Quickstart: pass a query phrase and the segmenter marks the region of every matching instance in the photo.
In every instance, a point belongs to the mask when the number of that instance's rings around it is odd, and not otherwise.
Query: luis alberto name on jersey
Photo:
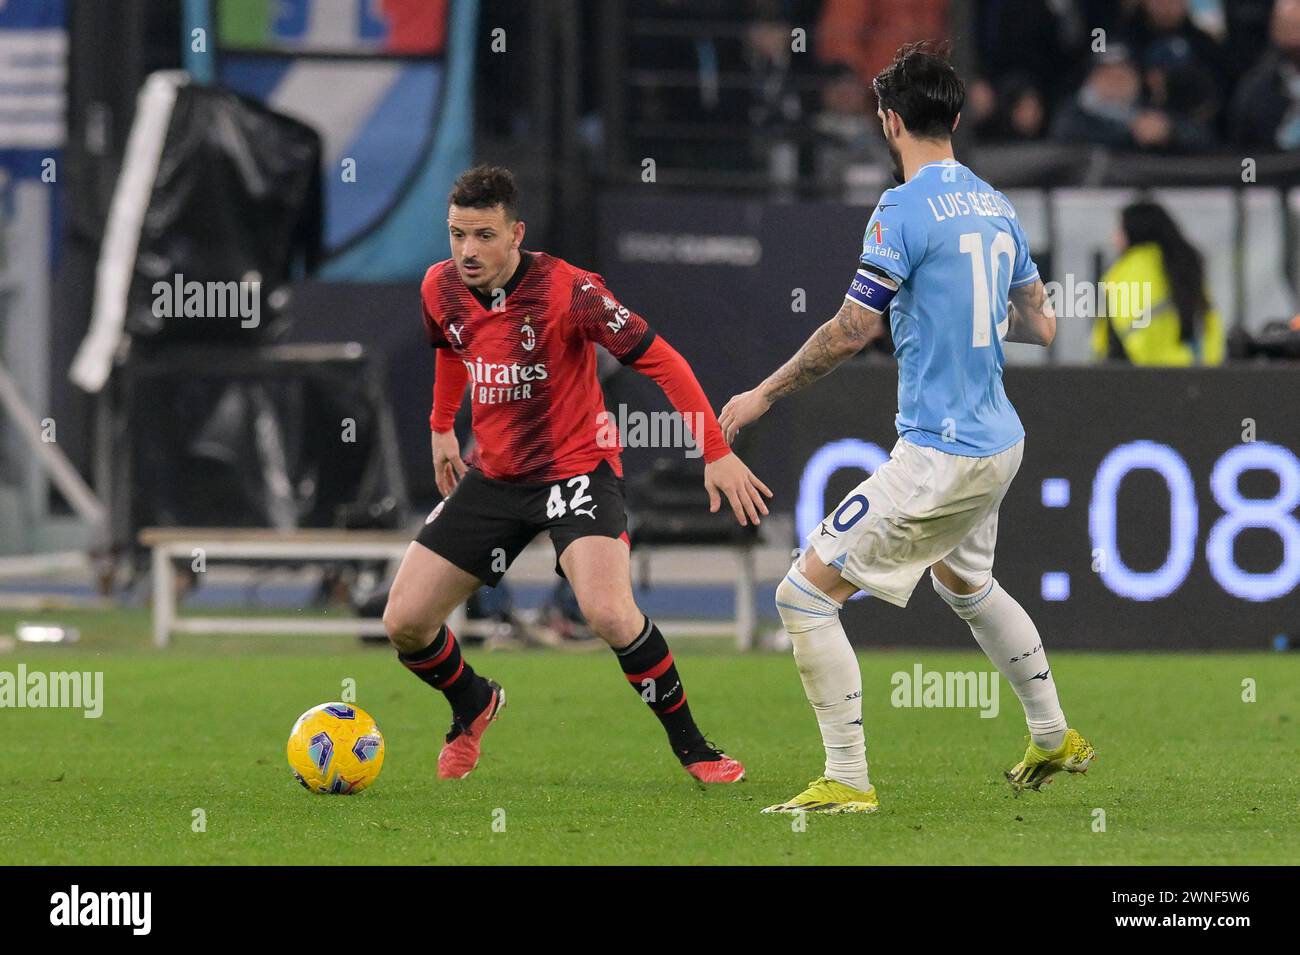
[[[883,193],[865,232],[859,268],[846,295],[852,301],[881,314],[888,306],[899,371],[897,430],[909,442],[953,454],[976,457],[995,455],[1023,439],[1024,429],[1002,386],[1003,339],[1008,327],[1008,293],[1039,278],[1023,229],[1009,200],[958,161],[927,163],[906,183]]]

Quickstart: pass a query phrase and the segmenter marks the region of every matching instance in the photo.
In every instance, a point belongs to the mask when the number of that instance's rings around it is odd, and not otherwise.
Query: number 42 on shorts
[[[590,483],[590,476],[581,475],[551,486],[547,502],[547,519],[563,517],[567,511],[588,516],[594,521],[596,505],[592,496],[586,493]],[[564,491],[567,487],[572,493],[567,503]]]

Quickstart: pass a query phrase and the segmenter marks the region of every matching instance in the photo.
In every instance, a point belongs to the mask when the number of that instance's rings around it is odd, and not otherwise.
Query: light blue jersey
[[[847,296],[876,312],[892,303],[890,321],[899,369],[897,431],[908,442],[963,456],[986,457],[1008,449],[1024,436],[1023,427],[1002,386],[1004,358],[1001,340],[1007,332],[1008,290],[1033,282],[1039,275],[1022,228],[1009,201],[959,162],[927,163],[906,183],[883,193],[864,235],[860,269]],[[886,272],[896,280],[895,288],[872,269]]]

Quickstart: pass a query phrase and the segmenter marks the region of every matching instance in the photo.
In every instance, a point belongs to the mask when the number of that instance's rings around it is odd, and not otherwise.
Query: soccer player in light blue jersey
[[[838,314],[815,332],[798,353],[756,388],[731,399],[719,418],[727,439],[765,413],[772,403],[823,376],[881,334],[887,307],[899,367],[897,441],[888,460],[844,499],[808,537],[806,548],[777,589],[777,607],[792,644],[800,675],[819,722],[826,753],[825,773],[800,794],[764,812],[871,812],[879,806],[866,761],[859,665],[839,619],[843,603],[860,590],[902,607],[928,568],[935,591],[969,626],[977,642],[1015,691],[1025,710],[1031,741],[1023,760],[1005,774],[1015,791],[1038,788],[1059,771],[1084,772],[1096,755],[1092,746],[1066,722],[1039,634],[1025,610],[991,576],[999,506],[1021,463],[1025,433],[1002,385],[1003,341],[1049,345],[1057,322],[1014,209],[1007,199],[954,158],[951,143],[965,91],[943,48],[909,43],[873,82],[898,186],[883,193],[867,227],[858,267]]]

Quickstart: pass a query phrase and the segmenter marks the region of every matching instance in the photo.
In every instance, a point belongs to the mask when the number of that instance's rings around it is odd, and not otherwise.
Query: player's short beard
[[[901,153],[893,140],[886,136],[886,145],[891,158],[891,173],[896,183],[902,185],[905,181],[905,176],[903,163]]]

